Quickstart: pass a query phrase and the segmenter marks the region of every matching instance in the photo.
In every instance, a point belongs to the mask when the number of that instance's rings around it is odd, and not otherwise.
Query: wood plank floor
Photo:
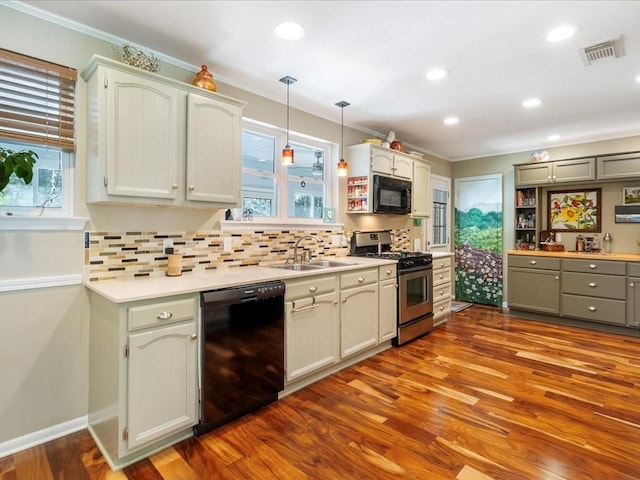
[[[394,348],[340,372],[255,413],[201,437],[189,439],[118,472],[111,472],[86,430],[1,459],[0,480],[65,479],[342,479],[455,479],[459,480],[576,479],[619,480],[640,478],[640,338],[630,337],[518,319],[493,308],[476,305],[459,313],[425,337],[399,348]]]

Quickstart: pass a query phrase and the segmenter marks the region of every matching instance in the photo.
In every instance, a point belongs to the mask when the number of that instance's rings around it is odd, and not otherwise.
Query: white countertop
[[[123,280],[112,280],[85,282],[85,287],[115,303],[123,303],[204,291],[275,280],[284,280],[358,269],[363,267],[383,265],[397,263],[393,260],[358,257],[339,257],[331,260],[349,262],[355,264],[338,267],[329,267],[315,270],[297,271],[259,266],[225,268],[205,273],[186,273],[177,277],[157,276]]]

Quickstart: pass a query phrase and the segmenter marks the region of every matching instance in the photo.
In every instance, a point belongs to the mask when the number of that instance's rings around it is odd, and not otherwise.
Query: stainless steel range
[[[433,303],[432,284],[433,280],[432,265],[432,254],[423,252],[391,251],[392,240],[390,230],[364,232],[360,231],[355,232],[351,241],[351,254],[355,256],[367,256],[397,260],[398,280],[398,334],[392,343],[397,346],[404,344],[427,333],[433,329]]]

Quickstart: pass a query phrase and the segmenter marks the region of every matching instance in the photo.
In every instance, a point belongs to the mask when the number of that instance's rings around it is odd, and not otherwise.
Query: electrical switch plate
[[[173,239],[169,238],[165,238],[164,240],[163,238],[163,252],[165,252],[167,248],[169,248],[173,247]]]
[[[561,242],[561,233],[556,233],[555,236],[555,241],[560,242]]]
[[[342,235],[332,235],[332,246],[339,246],[341,245],[341,241]]]
[[[226,237],[223,241],[223,250],[226,252],[230,252],[232,249],[232,240],[230,237]]]

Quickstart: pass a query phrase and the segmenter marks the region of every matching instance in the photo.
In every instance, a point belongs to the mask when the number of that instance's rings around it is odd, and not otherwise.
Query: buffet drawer
[[[549,270],[560,270],[560,258],[554,258],[534,256],[528,256],[510,255],[508,258],[508,266],[510,267],[531,268]]]
[[[626,301],[589,297],[567,294],[562,294],[562,306],[563,316],[619,325],[626,325]]]
[[[451,271],[450,267],[445,269],[440,269],[433,272],[433,282],[434,290],[439,285],[445,284],[451,282]]]
[[[443,300],[450,298],[451,294],[451,283],[448,283],[433,287],[433,300],[434,304]]]
[[[563,259],[562,267],[563,271],[604,274],[617,275],[626,275],[626,263],[619,261],[612,261],[585,259],[586,260],[576,259]]]
[[[196,304],[194,298],[190,298],[180,300],[154,303],[149,305],[137,306],[128,308],[128,327],[130,331],[144,328],[152,326],[165,325],[195,318],[196,314]]]
[[[563,272],[562,277],[562,281],[563,293],[578,295],[582,295],[613,299],[625,300],[626,296],[626,281],[625,277],[621,277],[608,275],[600,275],[583,273]]]

